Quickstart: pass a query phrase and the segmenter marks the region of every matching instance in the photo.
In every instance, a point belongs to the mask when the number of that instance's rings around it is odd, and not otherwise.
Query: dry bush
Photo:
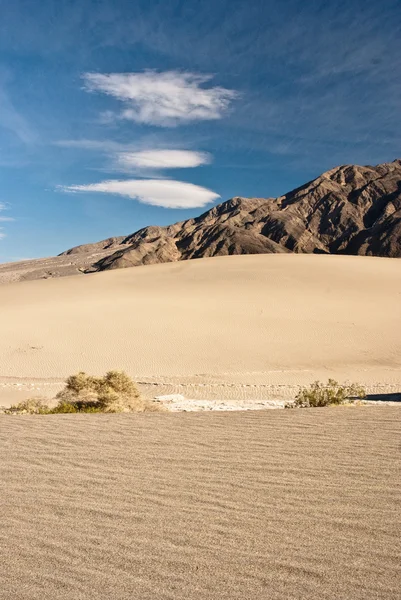
[[[348,402],[351,403],[356,399],[361,399],[367,397],[364,388],[355,383],[347,384],[340,384],[333,379],[329,379],[326,385],[318,381],[314,382],[309,388],[303,388],[298,394],[294,402],[286,404],[284,408],[301,408],[322,407],[342,405]]]
[[[68,405],[72,406],[75,410],[75,412],[86,412],[87,409],[92,408],[96,408],[98,405],[98,398],[96,393],[91,388],[83,388],[78,391],[75,391],[69,387],[67,383],[64,389],[56,395],[56,400],[58,400],[58,404],[55,408],[61,410],[62,406],[68,407]],[[73,412],[71,409],[69,412]]]
[[[66,382],[66,387],[55,397],[59,402],[54,411],[61,412],[62,408],[66,409],[70,406],[78,412],[146,412],[162,410],[158,404],[141,398],[138,390],[134,382],[126,373],[118,371],[110,371],[103,377],[94,377],[81,372],[68,378]]]
[[[154,402],[141,398],[138,390],[134,382],[126,373],[118,371],[110,371],[103,377],[96,377],[90,376],[83,372],[67,377],[65,388],[56,395],[57,405],[53,408],[49,408],[44,398],[31,398],[5,410],[6,414],[54,414],[77,413],[98,413],[141,412],[158,412],[164,410],[161,406]]]
[[[46,399],[39,397],[33,397],[20,402],[17,404],[12,406],[5,410],[5,414],[19,415],[26,414],[48,414],[50,410],[46,403]]]

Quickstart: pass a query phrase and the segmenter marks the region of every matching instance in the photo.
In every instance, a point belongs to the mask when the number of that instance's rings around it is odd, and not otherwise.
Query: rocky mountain
[[[342,166],[327,172],[311,182],[279,198],[234,198],[215,207],[198,217],[166,227],[147,227],[123,239],[121,243],[124,247],[105,257],[93,264],[93,270],[100,270],[223,255],[289,252],[303,253],[354,254],[394,257],[401,257],[401,160],[376,166],[377,167]]]
[[[234,198],[215,207],[196,218],[164,227],[152,226],[146,227],[129,236],[110,238],[101,242],[71,248],[59,256],[44,261],[32,261],[21,263],[21,275],[16,279],[32,279],[150,264],[224,255],[290,252],[302,253],[353,254],[392,257],[401,257],[401,159],[374,167],[349,165],[335,168],[297,189],[277,198]],[[8,278],[4,274],[11,265],[0,265],[0,281]],[[13,263],[13,269],[19,268]]]

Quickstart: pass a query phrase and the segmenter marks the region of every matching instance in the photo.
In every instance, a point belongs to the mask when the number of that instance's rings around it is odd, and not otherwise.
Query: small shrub
[[[55,407],[50,410],[50,414],[58,414],[81,413],[96,413],[103,412],[101,408],[93,406],[83,406],[80,408],[71,403],[63,401],[60,401]]]
[[[340,384],[333,379],[329,379],[326,385],[318,381],[314,382],[309,388],[303,388],[296,397],[294,402],[285,404],[285,408],[301,408],[322,407],[338,405],[342,405],[348,402],[352,403],[355,398],[364,399],[366,395],[364,388],[356,384]]]
[[[66,400],[62,400],[58,402],[57,406],[56,406],[51,409],[51,414],[61,414],[76,413],[80,412],[78,408],[71,403],[64,401]]]
[[[86,412],[91,407],[96,408],[98,405],[98,397],[94,390],[86,388],[83,388],[79,391],[75,391],[69,387],[67,382],[66,387],[55,396],[58,401],[57,407],[64,407],[66,413],[67,405],[73,406],[74,410],[69,412]]]
[[[135,412],[160,411],[160,406],[153,402],[141,398],[138,390],[134,382],[126,373],[118,371],[110,371],[103,377],[93,377],[81,372],[68,378],[64,390],[58,393],[56,398],[59,402],[55,410],[67,412],[67,404],[74,408],[69,412]]]
[[[56,395],[57,405],[50,409],[43,398],[31,398],[5,410],[6,414],[54,414],[87,413],[148,412],[157,412],[163,410],[161,406],[154,402],[141,398],[138,390],[134,382],[126,373],[118,371],[110,371],[103,377],[96,377],[90,376],[83,372],[67,377],[65,388]]]
[[[66,381],[65,390],[78,394],[85,389],[92,388],[97,378],[89,376],[83,372],[79,372],[78,374],[69,376]]]
[[[38,397],[33,397],[20,402],[17,404],[12,406],[5,410],[5,414],[19,415],[24,414],[48,414],[49,410],[50,410],[44,398]]]

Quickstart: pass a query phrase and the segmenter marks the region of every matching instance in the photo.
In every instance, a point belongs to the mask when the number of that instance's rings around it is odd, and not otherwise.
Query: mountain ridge
[[[235,197],[212,208],[198,217],[164,227],[151,226],[143,228],[122,240],[124,247],[94,264],[94,270],[99,270],[231,254],[246,254],[292,252],[338,254],[356,254],[395,257],[401,257],[401,160],[374,167],[363,167],[348,165],[337,167],[296,189],[278,198],[247,198]]]
[[[0,266],[0,281],[10,281],[9,273],[15,273],[10,280],[33,279],[59,276],[206,257],[242,254],[283,253],[311,253],[365,255],[401,258],[401,159],[372,166],[344,165],[332,169],[299,187],[277,198],[251,198],[235,197],[213,207],[197,217],[165,226],[147,226],[127,236],[110,237],[99,242],[73,247],[52,258],[27,261]]]

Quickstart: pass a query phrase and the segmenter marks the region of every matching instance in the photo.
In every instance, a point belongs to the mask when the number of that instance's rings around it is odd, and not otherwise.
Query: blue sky
[[[56,254],[74,245],[130,233],[148,224],[167,224],[199,214],[216,203],[236,195],[266,197],[282,194],[341,163],[375,164],[401,157],[401,2],[392,0],[305,1],[235,0],[51,0],[0,0],[0,262]]]

